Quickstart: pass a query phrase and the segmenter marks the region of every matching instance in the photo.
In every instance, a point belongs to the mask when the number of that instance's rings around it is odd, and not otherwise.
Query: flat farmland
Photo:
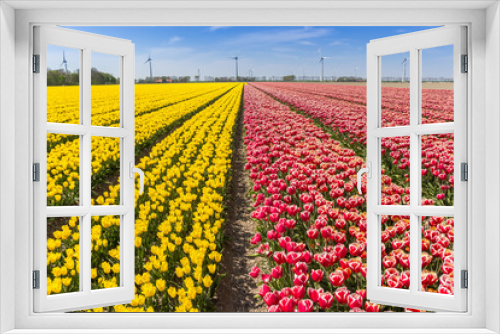
[[[422,82],[422,89],[438,89],[453,90],[453,82]],[[325,82],[321,84],[331,85],[352,86],[366,86],[366,82]],[[409,88],[409,84],[402,82],[382,82],[382,87],[403,88]]]
[[[362,193],[358,195],[356,173],[366,163],[366,83],[265,83],[136,84],[136,165],[146,173],[145,190],[141,196],[136,185],[135,250],[135,298],[128,304],[88,310],[92,312],[185,312],[236,311],[231,298],[248,300],[238,311],[301,312],[365,312],[402,311],[406,309],[375,304],[366,299],[366,176],[362,180]],[[454,294],[453,261],[454,223],[451,217],[422,217],[422,288],[431,293]],[[48,294],[74,293],[79,287],[79,217],[49,220],[47,244]],[[74,136],[47,134],[47,206],[80,205],[79,167],[80,139]],[[453,206],[454,134],[422,136],[422,200],[426,205]],[[409,216],[382,216],[381,285],[398,289],[409,289]],[[120,273],[120,218],[107,216],[92,218],[92,289],[116,288]],[[381,140],[382,174],[381,201],[387,205],[408,205],[410,201],[409,174],[409,137],[389,137]],[[92,205],[114,205],[120,200],[120,143],[112,138],[92,138]],[[422,123],[453,122],[453,83],[424,83],[422,94]],[[382,127],[409,125],[409,89],[402,87],[403,83],[386,83],[382,89]],[[78,87],[49,87],[48,122],[79,124]],[[119,126],[119,86],[105,85],[92,87],[92,125]]]

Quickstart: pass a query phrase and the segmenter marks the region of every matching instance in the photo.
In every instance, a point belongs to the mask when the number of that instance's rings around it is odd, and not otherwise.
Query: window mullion
[[[91,288],[91,215],[88,211],[83,217],[81,227],[83,229],[80,241],[80,284],[83,292],[90,293]],[[81,204],[90,209],[91,199],[91,133],[89,132],[81,136],[82,140],[80,158],[80,187],[82,190]],[[82,124],[85,127],[91,127],[91,50],[86,47],[83,51],[81,74],[81,96],[82,110],[81,114]]]
[[[419,218],[414,212],[416,208],[420,203],[420,195],[421,191],[419,162],[420,146],[420,136],[413,131],[418,126],[420,117],[420,51],[413,47],[410,51],[410,126],[411,130],[410,137],[410,205],[411,209],[410,220],[410,290],[412,294],[418,292],[420,284],[419,252],[420,248],[418,241],[420,232],[419,227]]]

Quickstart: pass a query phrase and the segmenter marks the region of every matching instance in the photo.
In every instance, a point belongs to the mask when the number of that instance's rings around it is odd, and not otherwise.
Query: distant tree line
[[[339,82],[365,82],[366,80],[367,79],[358,77],[350,76],[341,76],[343,77],[338,77],[336,81]]]
[[[191,81],[191,77],[189,76],[154,76],[153,78],[149,77],[147,77],[144,79],[136,79],[136,83],[186,83]]]
[[[62,69],[52,70],[48,68],[47,75],[47,86],[52,86],[79,85],[79,70],[72,72],[66,72]],[[120,82],[119,79],[108,73],[102,72],[95,68],[91,68],[91,85],[113,84],[117,84]]]

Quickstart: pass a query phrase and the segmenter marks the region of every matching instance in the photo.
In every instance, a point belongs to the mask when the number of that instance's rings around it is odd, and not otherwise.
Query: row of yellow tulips
[[[197,97],[136,117],[135,136],[136,152],[139,153],[154,144],[155,140],[175,126],[185,118],[198,111],[204,106],[213,101],[232,88],[234,84],[212,84],[217,88]],[[79,205],[79,140],[75,139],[57,145],[47,153],[47,205],[51,206],[70,205]],[[120,140],[115,138],[101,137],[93,137],[91,141],[92,157],[92,184],[93,188],[104,181],[109,176],[117,173],[119,168],[120,148]],[[96,195],[92,197],[99,204],[104,204],[105,199]]]
[[[213,308],[212,301],[215,286],[218,281],[217,271],[222,255],[222,226],[224,222],[224,202],[226,198],[226,185],[230,177],[228,173],[232,156],[232,136],[241,101],[242,85],[238,85],[227,94],[186,121],[176,130],[152,148],[150,154],[143,157],[138,165],[146,174],[145,193],[140,196],[136,188],[136,222],[135,226],[136,266],[136,297],[127,305],[118,305],[104,310],[121,312],[130,311],[154,311],[158,312],[177,311],[205,311]],[[92,285],[93,289],[113,287],[119,283],[119,219],[115,217],[92,217]],[[74,257],[78,247],[78,224],[66,225],[54,233],[55,239],[49,239],[48,246],[49,292],[54,293],[78,291],[78,269],[73,272],[67,268],[68,249],[77,269],[79,260]],[[109,198],[115,200],[119,193],[119,185],[109,188]],[[93,311],[104,311],[100,308]]]
[[[225,89],[224,85],[217,85],[201,83],[192,85],[175,84],[163,85],[146,84],[136,85],[135,104],[135,116],[137,117],[143,114],[203,95],[218,90]],[[79,86],[65,86],[63,87],[47,87],[47,121],[55,123],[80,124]],[[117,127],[120,123],[120,85],[97,85],[91,87],[91,124],[95,126],[108,126]],[[48,152],[58,144],[75,139],[78,137],[55,134],[48,134],[47,139],[47,146]]]

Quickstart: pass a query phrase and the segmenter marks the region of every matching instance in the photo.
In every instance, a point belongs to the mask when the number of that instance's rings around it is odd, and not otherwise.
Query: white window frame
[[[367,297],[371,302],[399,306],[411,305],[412,308],[427,310],[442,310],[462,312],[467,309],[466,301],[467,291],[460,286],[461,270],[467,270],[466,234],[467,218],[467,182],[461,181],[460,174],[461,163],[467,163],[466,137],[467,93],[466,81],[468,74],[461,72],[461,55],[467,55],[466,26],[458,26],[442,27],[370,41],[367,48],[367,163],[371,168],[367,186],[368,253],[367,258]],[[448,295],[421,291],[421,216],[454,217],[455,222],[454,227],[455,236],[454,245],[454,295]],[[421,124],[421,110],[422,50],[446,45],[453,45],[454,111],[454,122],[445,123]],[[420,196],[422,187],[420,162],[422,145],[421,135],[454,133],[454,206],[422,206]],[[380,220],[382,215],[404,215],[410,217],[410,289],[397,289],[381,286],[381,225]],[[410,52],[410,122],[409,126],[383,127],[382,120],[381,96],[382,56],[400,54]],[[381,158],[380,147],[381,137],[409,136],[410,140],[410,205],[381,205]]]
[[[229,3],[206,2],[195,9],[188,3],[182,4],[176,2],[161,4],[145,1],[142,5],[132,2],[66,2],[26,2],[8,1],[0,4],[0,68],[2,72],[0,87],[2,95],[0,121],[0,244],[1,331],[16,333],[78,333],[67,328],[89,329],[85,333],[141,333],[129,328],[149,328],[149,332],[196,332],[233,333],[242,328],[255,329],[262,333],[275,333],[338,332],[345,329],[352,333],[415,333],[411,329],[420,328],[425,333],[492,333],[500,331],[499,274],[499,227],[497,223],[500,212],[500,177],[497,169],[500,162],[500,138],[498,132],[500,100],[498,92],[500,88],[500,14],[497,2],[452,2],[440,1],[416,3],[412,1],[398,2],[371,1],[369,9],[366,2],[338,1],[327,4],[308,1],[252,3],[241,1]],[[293,314],[149,314],[33,314],[31,276],[32,260],[28,261],[32,242],[32,204],[29,199],[32,189],[30,178],[32,130],[32,89],[31,63],[32,25],[39,24],[81,25],[328,25],[404,25],[423,25],[464,24],[469,27],[469,50],[471,74],[468,79],[469,91],[468,139],[470,156],[469,224],[468,263],[469,272],[468,313],[402,314],[305,314],[300,316]],[[15,129],[15,146],[11,141],[9,126]],[[119,8],[125,6],[151,8],[142,10]],[[488,247],[489,265],[485,263],[486,247]],[[15,189],[15,199],[10,199],[11,189]],[[27,8],[14,11],[10,6]],[[98,7],[108,6],[109,10],[96,9]],[[485,174],[491,172],[487,183]],[[39,10],[44,7],[58,10]],[[15,77],[15,90],[11,84]],[[486,142],[486,133],[490,136]]]
[[[34,312],[66,311],[128,303],[134,298],[134,274],[135,265],[134,254],[135,194],[133,164],[135,164],[135,111],[134,88],[135,47],[132,41],[57,27],[37,26],[34,29],[34,52],[39,55],[39,72],[33,75],[34,91],[34,162],[40,164],[39,181],[33,184],[34,216],[34,270],[39,270],[39,289],[34,290]],[[71,48],[80,53],[80,70],[79,95],[80,123],[76,124],[47,123],[47,45],[55,45]],[[80,287],[79,292],[47,295],[47,218],[79,216],[80,235],[79,246],[80,271],[79,269]],[[47,154],[46,139],[48,133],[79,135],[80,159],[80,206],[47,206]],[[120,216],[120,281],[115,288],[92,290],[91,285],[91,222],[92,216]],[[91,126],[91,58],[93,52],[117,56],[120,72],[120,127]],[[91,140],[94,135],[120,139],[120,203],[116,205],[91,205]]]

